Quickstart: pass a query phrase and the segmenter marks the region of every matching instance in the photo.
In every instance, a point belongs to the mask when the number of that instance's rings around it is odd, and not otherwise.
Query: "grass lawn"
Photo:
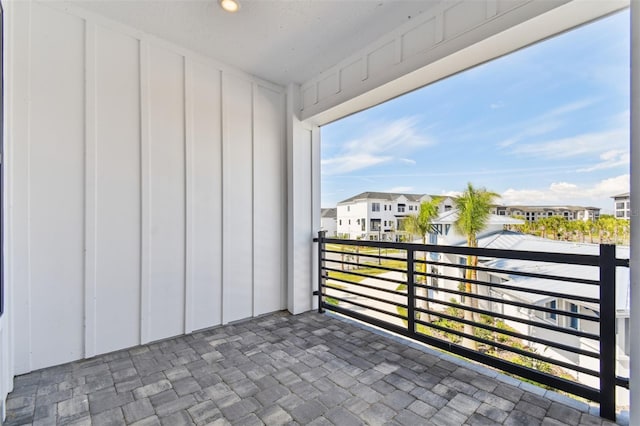
[[[378,264],[377,260],[372,262],[364,262],[360,268],[354,268],[353,272],[374,276],[380,275],[389,271],[377,268]],[[359,283],[367,277],[358,276],[350,274],[346,271],[329,271],[329,279],[334,278],[341,279],[355,283]],[[403,260],[383,260],[380,266],[402,270],[406,270],[406,262]]]

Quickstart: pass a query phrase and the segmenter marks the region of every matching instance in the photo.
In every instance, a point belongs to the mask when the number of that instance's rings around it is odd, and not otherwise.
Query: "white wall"
[[[15,322],[13,341],[16,374],[285,308],[285,228],[286,208],[285,101],[283,89],[164,42],[98,18],[58,9],[45,3],[15,2],[6,7],[12,25],[6,46],[14,52],[7,69],[11,79],[8,152],[10,202],[7,213],[11,248],[6,257],[10,272],[11,311]]]

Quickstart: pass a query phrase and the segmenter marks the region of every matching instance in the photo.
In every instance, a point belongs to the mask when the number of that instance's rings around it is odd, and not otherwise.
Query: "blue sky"
[[[367,110],[322,127],[322,207],[331,207],[340,201],[363,191],[379,191],[442,194],[456,194],[469,182],[501,194],[503,204],[574,204],[601,207],[605,213],[613,209],[611,196],[629,190],[629,12],[625,11],[477,67]]]

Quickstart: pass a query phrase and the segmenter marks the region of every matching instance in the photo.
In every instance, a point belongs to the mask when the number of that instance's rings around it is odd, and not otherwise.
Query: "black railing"
[[[615,245],[600,245],[598,254],[570,254],[354,240],[329,239],[321,232],[317,238],[319,262],[319,311],[330,310],[374,325],[548,387],[600,403],[600,416],[615,420],[616,386],[629,387],[629,378],[616,376],[616,269],[629,267],[628,259],[617,259]],[[628,287],[628,269],[620,275]],[[469,263],[475,258],[479,259],[476,267]]]

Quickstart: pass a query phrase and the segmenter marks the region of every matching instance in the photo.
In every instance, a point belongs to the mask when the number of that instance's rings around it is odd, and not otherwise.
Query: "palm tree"
[[[420,205],[418,214],[414,215],[409,215],[403,222],[403,226],[405,231],[412,235],[421,237],[423,246],[426,242],[426,235],[431,230],[432,222],[438,215],[438,204],[440,203],[441,199],[437,197],[427,201],[423,201]],[[418,269],[418,271],[426,273],[427,269],[426,263],[424,263],[422,270]],[[418,282],[426,283],[426,277],[422,275]],[[430,310],[428,301],[426,301],[425,306],[426,310]],[[423,260],[426,261],[427,253],[423,252]],[[429,323],[431,320],[431,316],[429,313],[427,316]],[[423,291],[423,296],[427,297],[427,292]]]
[[[476,188],[469,182],[467,188],[455,201],[456,206],[458,210],[458,217],[454,224],[457,232],[466,237],[468,247],[477,247],[477,235],[487,227],[491,209],[493,203],[495,198],[500,196],[496,193],[488,191],[484,188]],[[477,279],[477,271],[473,268],[477,267],[478,261],[477,256],[467,256],[467,263],[471,268],[465,270],[465,278],[470,281],[465,282],[465,292],[471,294],[475,293],[475,286],[470,282]],[[472,349],[477,349],[477,345],[474,340],[467,338],[463,338],[463,346]],[[464,324],[464,333],[468,335],[474,335],[474,327],[469,324]],[[473,321],[473,316],[471,311],[465,310],[464,315],[465,320],[469,321]],[[477,299],[471,298],[470,303],[472,307],[477,307]]]

